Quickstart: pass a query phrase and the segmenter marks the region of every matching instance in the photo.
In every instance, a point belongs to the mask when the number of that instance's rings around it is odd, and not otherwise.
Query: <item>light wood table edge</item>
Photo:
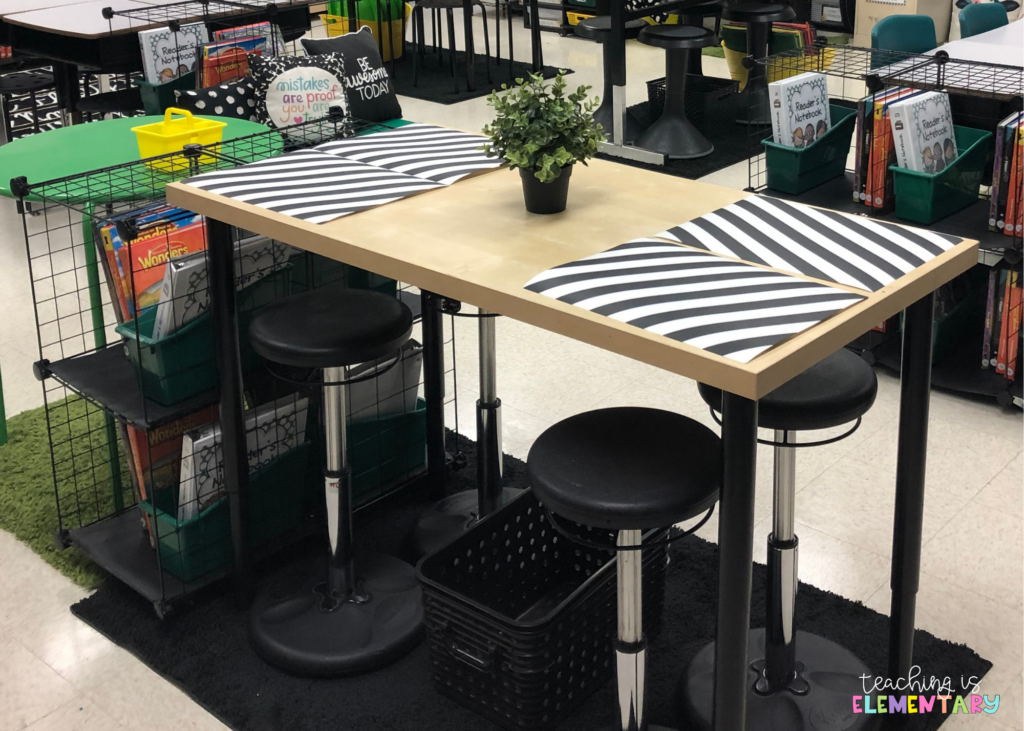
[[[206,216],[375,273],[572,338],[751,399],[764,396],[812,364],[835,351],[977,263],[978,241],[965,241],[875,293],[842,287],[866,299],[769,349],[749,363],[741,363],[609,318],[594,319],[580,316],[579,308],[524,289],[511,293],[480,285],[449,272],[429,269],[386,254],[351,245],[328,234],[322,226],[269,210],[256,210],[250,205],[177,182],[166,187],[167,202]],[[765,267],[758,267],[807,280],[804,276]],[[445,189],[431,189],[416,196],[426,196]],[[804,357],[790,358],[798,350]]]

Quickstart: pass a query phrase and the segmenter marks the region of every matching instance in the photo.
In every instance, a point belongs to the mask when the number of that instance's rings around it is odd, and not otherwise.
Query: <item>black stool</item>
[[[412,332],[412,315],[408,307],[397,299],[372,291],[330,288],[304,293],[269,304],[254,317],[249,330],[252,346],[261,357],[284,366],[324,369],[323,403],[326,446],[325,486],[330,550],[327,566],[294,566],[267,580],[253,605],[250,616],[250,635],[255,648],[262,658],[286,671],[302,675],[327,676],[363,672],[385,665],[406,653],[419,642],[422,631],[421,593],[413,567],[395,558],[379,555],[353,555],[351,473],[347,458],[346,425],[346,375],[348,366],[395,357]]]
[[[705,138],[688,119],[685,110],[685,88],[690,61],[691,51],[718,45],[719,41],[714,33],[702,27],[678,25],[663,25],[644,28],[639,35],[639,42],[666,49],[666,93],[664,110],[660,118],[636,138],[635,145],[664,154],[671,158],[682,159],[701,158],[714,152],[714,145]]]
[[[762,59],[767,56],[772,29],[772,23],[791,20],[797,15],[791,6],[779,3],[741,2],[725,6],[721,14],[722,19],[746,23],[746,33],[747,55],[755,59]],[[765,125],[771,124],[768,96],[766,69],[764,65],[755,63],[749,70],[747,82],[741,94],[737,99],[737,123]]]
[[[704,27],[704,17],[715,17],[715,26],[714,33],[718,33],[720,28],[721,12],[724,5],[724,0],[707,0],[707,1],[685,7],[679,11],[679,24],[689,26]],[[702,54],[701,49],[692,49],[690,53],[690,61],[689,74],[694,75],[703,75],[702,66]]]
[[[795,447],[809,447],[814,443],[796,444],[796,431],[825,429],[856,421],[847,433],[817,444],[828,443],[851,435],[875,400],[878,385],[874,371],[857,354],[841,349],[758,401],[758,426],[775,430],[773,530],[768,539],[768,580],[766,600],[766,629],[751,630],[748,643],[749,661],[746,728],[750,731],[818,731],[828,728],[859,731],[873,727],[876,715],[852,713],[850,697],[864,692],[860,675],[874,675],[852,652],[815,634],[795,632],[794,618],[797,589],[798,540],[794,530],[795,474]],[[714,646],[712,642],[698,653],[683,676],[679,694],[680,712],[701,730],[711,729]],[[721,411],[722,391],[700,383],[698,392],[714,411]]]
[[[575,33],[580,37],[596,41],[603,45],[603,66],[604,82],[600,105],[593,115],[594,121],[602,126],[608,138],[611,140],[613,112],[613,93],[610,75],[612,48],[607,42],[611,33],[610,16],[604,15],[585,19],[575,26]],[[627,110],[623,142],[632,142],[642,130],[640,122]],[[641,19],[627,21],[625,25],[625,39],[635,39],[648,24]]]
[[[2,119],[4,139],[0,140],[0,144],[12,141],[14,132],[13,113],[22,113],[27,112],[31,114],[33,132],[37,133],[41,131],[38,109],[37,93],[53,87],[55,82],[52,73],[41,71],[24,71],[0,76],[0,115]],[[29,100],[29,109],[12,109],[11,100],[12,96],[27,96]]]
[[[462,0],[418,0],[412,9],[412,32],[414,87],[418,86],[419,70],[419,59],[424,53],[424,40],[425,32],[423,10],[432,10],[432,37],[438,44],[437,51],[439,55],[444,45],[438,41],[441,22],[441,14],[442,10],[447,18],[450,66],[450,73],[453,79],[455,93],[459,92],[459,84],[456,72],[456,51],[454,10],[463,8]],[[482,14],[485,46],[485,59],[486,73],[488,84],[492,82],[490,63],[490,46],[486,8],[480,0],[473,0],[472,6],[480,8]],[[475,69],[468,69],[469,59],[467,53],[466,57],[467,77],[471,74],[475,75]],[[511,34],[511,22],[509,26]]]
[[[717,501],[722,477],[722,448],[720,439],[708,428],[686,417],[661,410],[627,407],[603,409],[579,414],[559,422],[540,435],[528,454],[528,470],[531,486],[547,511],[577,523],[617,531],[618,609],[617,676],[619,719],[613,728],[625,731],[654,730],[664,728],[647,724],[644,712],[645,651],[646,643],[642,628],[641,531],[675,524],[711,510]]]

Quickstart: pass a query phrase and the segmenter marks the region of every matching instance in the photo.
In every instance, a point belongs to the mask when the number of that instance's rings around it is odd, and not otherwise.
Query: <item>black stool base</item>
[[[421,516],[412,534],[410,549],[416,557],[421,557],[434,552],[466,531],[478,519],[479,503],[477,490],[467,490],[449,496],[437,502]],[[520,489],[504,488],[499,503],[502,507],[524,491]]]
[[[871,670],[850,651],[837,644],[816,635],[798,631],[796,637],[797,662],[803,664],[802,676],[811,689],[803,696],[785,690],[766,696],[758,694],[754,688],[759,674],[751,668],[747,671],[746,731],[866,731],[878,728],[878,714],[853,714],[851,696],[864,694],[862,675],[874,676]],[[699,731],[711,731],[715,645],[713,641],[699,651],[682,676],[677,693],[677,701],[681,717]],[[750,631],[748,646],[748,659],[751,664],[765,657],[765,629]]]
[[[398,659],[416,647],[423,635],[423,614],[420,589],[413,567],[399,559],[382,555],[366,555],[355,558],[361,592],[370,594],[371,600],[364,604],[342,603],[332,611],[324,611],[322,597],[314,589],[322,590],[327,574],[326,560],[312,561],[290,567],[271,577],[261,589],[250,611],[250,637],[255,650],[268,663],[295,675],[325,677],[363,673],[382,667]]]
[[[666,155],[672,159],[692,159],[706,157],[714,152],[714,145],[687,119],[665,114],[635,140],[635,146],[652,150]]]

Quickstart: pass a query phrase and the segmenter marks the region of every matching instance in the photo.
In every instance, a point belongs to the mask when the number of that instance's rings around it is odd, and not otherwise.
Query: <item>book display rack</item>
[[[413,339],[398,354],[351,369],[348,442],[356,500],[361,509],[418,482],[426,473],[425,356],[444,379],[445,412],[457,415],[453,318],[444,316],[445,328],[422,330],[421,293],[391,280],[240,230],[233,231],[235,300],[243,368],[250,481],[244,501],[224,483],[217,418],[219,397],[214,345],[220,325],[211,321],[206,225],[202,217],[167,205],[163,191],[168,183],[381,127],[334,116],[53,181],[29,184],[23,179],[11,181],[20,202],[33,204],[23,218],[41,355],[34,368],[43,388],[59,523],[56,541],[62,547],[74,546],[153,603],[161,617],[179,600],[232,572],[237,541],[259,558],[323,528],[320,388],[315,374],[301,369],[271,370],[248,345],[247,326],[257,309],[281,297],[324,286],[371,288],[404,299],[417,315]],[[465,464],[453,441],[446,453],[453,469]],[[432,311],[456,312],[457,305],[431,302]],[[425,338],[433,338],[433,350],[424,348]]]
[[[1021,406],[1021,382],[1014,369],[1008,371],[995,354],[1000,351],[1016,359],[1020,344],[1020,289],[1011,283],[1021,279],[1022,232],[1017,223],[1024,203],[1024,175],[1012,171],[1024,152],[1011,127],[1024,106],[1024,68],[956,60],[941,51],[929,55],[816,44],[755,60],[748,57],[743,64],[766,84],[810,71],[825,75],[833,124],[826,134],[800,149],[773,144],[768,89],[744,91],[738,114],[749,120],[749,190],[872,219],[915,225],[980,241],[979,266],[938,291],[932,384],[943,389],[996,398],[1001,404]],[[891,101],[934,91],[948,94],[957,151],[955,158],[929,157],[927,173],[898,168],[889,110]],[[852,344],[870,361],[898,370],[900,359],[900,321],[894,318]]]

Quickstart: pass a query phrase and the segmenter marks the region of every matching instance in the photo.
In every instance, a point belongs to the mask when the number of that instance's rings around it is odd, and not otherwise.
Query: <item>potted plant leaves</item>
[[[502,84],[502,92],[494,91],[488,98],[488,102],[496,111],[495,119],[482,130],[491,140],[483,148],[489,157],[503,157],[512,169],[519,169],[523,185],[526,207],[529,212],[545,214],[563,212],[566,206],[568,187],[573,165],[577,162],[584,163],[596,154],[599,143],[605,139],[602,128],[592,120],[599,99],[587,99],[588,86],[579,86],[576,91],[567,93],[564,72],[560,71],[551,84],[546,84],[541,73],[518,79],[513,87]]]

